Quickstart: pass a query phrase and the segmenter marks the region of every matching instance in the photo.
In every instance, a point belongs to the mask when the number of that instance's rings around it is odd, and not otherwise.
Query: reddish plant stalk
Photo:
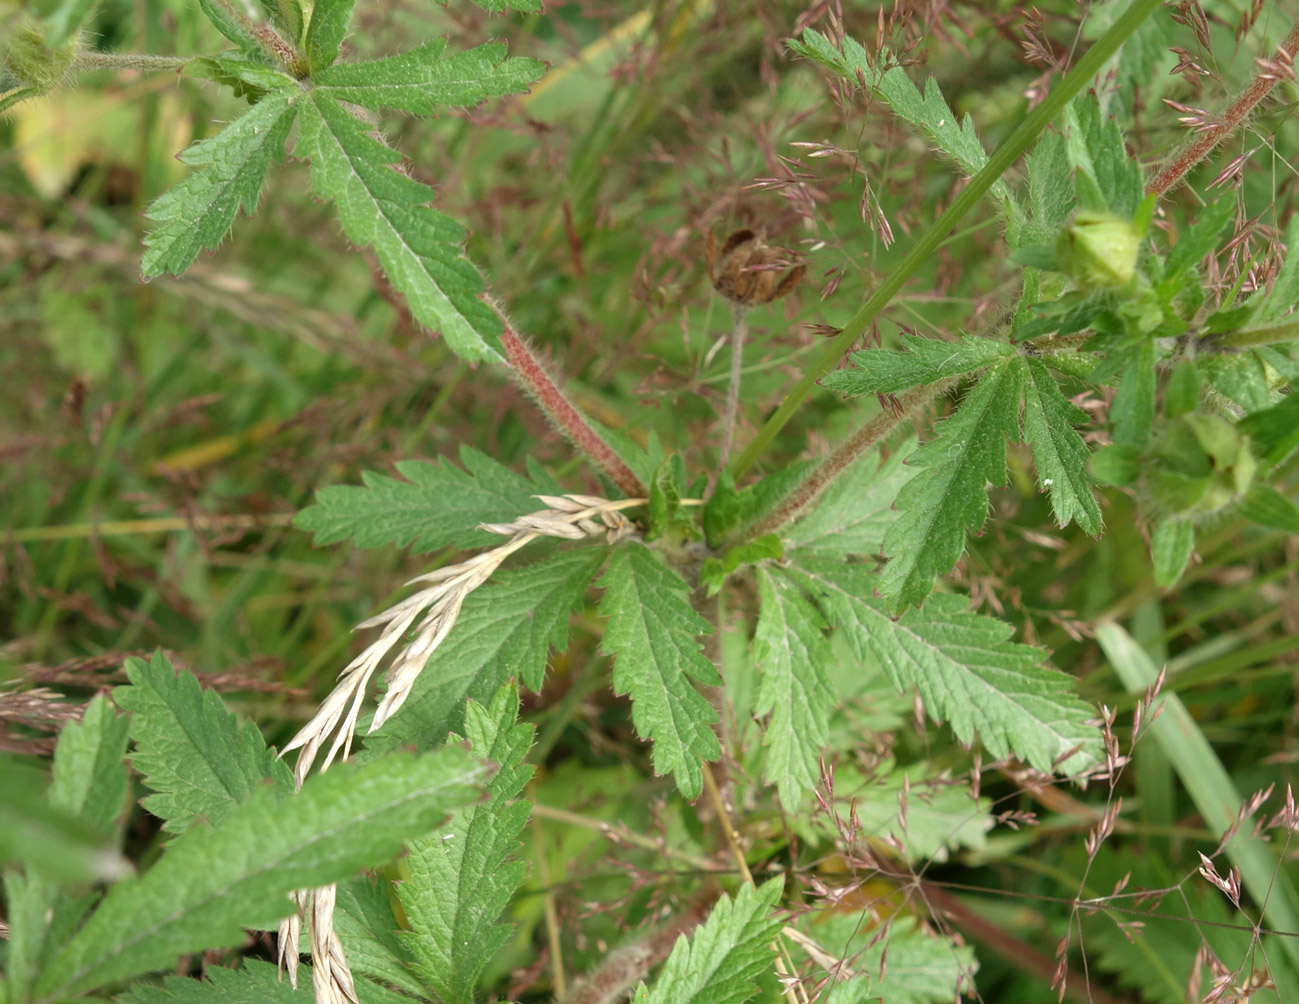
[[[564,394],[522,338],[502,319],[504,327],[501,341],[506,357],[519,380],[549,417],[577,448],[597,464],[628,497],[644,497],[647,493],[640,479],[606,442]]]
[[[1204,132],[1167,162],[1147,189],[1147,194],[1163,195],[1170,189],[1219,144],[1241,126],[1253,110],[1271,91],[1280,78],[1261,70],[1253,81],[1232,101],[1220,122]],[[1299,25],[1296,25],[1280,46],[1278,62],[1291,66],[1299,47]]]

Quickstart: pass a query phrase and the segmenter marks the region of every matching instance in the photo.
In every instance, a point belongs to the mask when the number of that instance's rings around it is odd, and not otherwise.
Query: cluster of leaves
[[[305,7],[291,2],[266,6],[266,20],[256,24],[232,5],[213,0],[202,4],[206,13],[236,49],[194,61],[194,70],[231,85],[253,102],[251,109],[210,138],[194,144],[179,157],[195,170],[182,182],[158,198],[147,211],[156,227],[147,235],[142,275],[183,274],[203,249],[213,249],[228,234],[239,211],[254,213],[270,164],[281,161],[292,124],[300,123],[294,154],[311,162],[314,193],[335,204],[343,231],[355,245],[371,249],[416,319],[443,335],[451,349],[468,360],[499,359],[500,320],[483,295],[482,276],[461,251],[467,234],[459,224],[430,206],[435,192],[401,170],[400,155],[376,136],[375,123],[357,116],[391,109],[430,117],[439,107],[472,105],[487,97],[521,92],[539,77],[545,66],[532,58],[506,58],[504,43],[488,43],[466,52],[448,52],[445,41],[434,41],[400,54],[363,62],[338,62],[352,13],[352,0],[334,0]]]
[[[478,722],[468,749],[458,743],[421,755],[398,752],[367,766],[346,765],[311,779],[295,794],[291,775],[251,724],[240,722],[189,673],[178,674],[160,654],[149,663],[133,658],[126,667],[131,683],[115,691],[114,702],[131,716],[119,716],[107,698],[92,700],[81,722],[68,725],[59,739],[41,832],[26,833],[4,875],[10,930],[6,972],[8,999],[15,1002],[62,1000],[108,988],[142,974],[173,968],[178,956],[245,943],[245,929],[268,930],[294,909],[290,892],[352,878],[360,868],[378,867],[444,823],[452,809],[449,833],[472,825],[473,807],[485,782],[492,797],[510,801],[519,784],[502,750],[526,752],[526,736],[500,748],[490,715],[514,728],[514,696],[505,690],[490,709],[475,708]],[[168,835],[160,856],[143,874],[123,877],[116,864],[128,808],[127,744],[134,745],[129,758],[151,793],[144,802]],[[254,966],[246,971],[246,992],[275,984],[274,969]],[[435,854],[425,871],[412,874],[411,884],[438,882]],[[500,935],[492,928],[493,914],[478,926],[489,951]],[[144,983],[130,997],[142,1003],[165,999]],[[104,894],[86,879],[119,878]],[[518,881],[508,867],[492,875],[492,882]],[[506,767],[490,780],[489,753]],[[502,815],[520,825],[517,812],[500,806]],[[510,848],[496,843],[494,866]],[[441,957],[446,945],[417,952]],[[56,856],[41,851],[52,844],[64,849]],[[466,934],[464,921],[452,925],[458,937]]]
[[[527,818],[532,726],[519,723],[519,686],[541,692],[551,651],[567,648],[571,616],[595,587],[612,692],[625,697],[656,774],[670,776],[684,800],[702,796],[710,763],[729,756],[763,781],[795,820],[811,805],[846,697],[837,667],[879,675],[964,743],[1049,773],[1082,771],[1101,759],[1102,739],[1091,710],[1041,648],[1012,640],[1013,626],[936,587],[988,520],[988,486],[1007,482],[1007,443],[1027,442],[1058,525],[1102,533],[1097,485],[1132,486],[1152,524],[1155,581],[1172,585],[1191,558],[1197,526],[1232,511],[1262,525],[1299,533],[1299,508],[1267,482],[1299,446],[1299,409],[1279,391],[1299,375],[1281,319],[1299,298],[1299,256],[1291,255],[1269,292],[1208,304],[1197,265],[1219,245],[1233,205],[1218,201],[1165,254],[1145,239],[1153,208],[1118,128],[1088,95],[1028,155],[1026,193],[999,179],[992,189],[1023,277],[1021,298],[1001,332],[949,341],[907,336],[900,351],[862,351],[823,385],[848,396],[960,391],[960,403],[923,446],[906,440],[883,462],[865,456],[846,466],[799,517],[760,535],[749,530],[816,480],[815,466],[796,466],[742,488],[725,472],[701,507],[707,477],[690,477],[680,456],[635,463],[650,488],[638,534],[610,547],[582,543],[503,570],[470,595],[400,711],[367,737],[354,760],[308,780],[299,792],[259,733],[161,657],[129,663],[130,685],[96,701],[60,738],[48,793],[30,776],[7,793],[27,829],[9,836],[7,995],[16,1004],[112,992],[137,979],[121,1000],[305,1000],[261,963],[208,971],[208,981],[148,979],[184,954],[236,946],[292,911],[291,891],[338,883],[338,928],[363,1000],[473,1001],[485,969],[510,936],[504,918],[526,870],[515,856]],[[543,69],[494,43],[454,54],[441,42],[370,62],[339,62],[352,11],[349,0],[244,8],[203,0],[203,9],[236,49],[191,64],[252,102],[244,114],[182,155],[192,173],[150,206],[143,274],[181,273],[228,234],[239,211],[254,212],[266,177],[298,125],[295,155],[310,162],[315,194],[334,203],[346,236],[372,251],[413,314],[468,362],[499,360],[501,323],[462,247],[466,231],[430,206],[434,192],[405,173],[367,114],[393,110],[419,115],[525,89]],[[322,545],[349,540],[358,548],[472,549],[492,540],[480,524],[508,522],[563,488],[536,462],[524,477],[468,448],[459,461],[401,462],[397,478],[366,474],[360,487],[326,487],[296,521]],[[723,896],[691,939],[679,941],[642,1001],[740,1001],[753,995],[775,961],[784,885],[776,879]],[[902,916],[884,939],[835,917],[814,933],[858,973],[829,989],[828,1001],[949,999],[975,969],[972,952]],[[837,45],[809,28],[793,50],[870,89],[968,175],[989,162],[969,119],[958,121],[932,79],[919,91],[899,66],[880,72],[850,38]],[[852,810],[829,826],[868,824],[909,860],[977,844],[991,825],[987,803],[950,789],[900,827],[893,809]],[[128,756],[167,835],[159,858],[140,875],[121,878]],[[714,629],[703,594],[741,598],[748,650],[725,677],[704,647]],[[1078,429],[1088,417],[1070,398],[1087,391],[1112,394],[1108,447],[1094,455]],[[719,692],[759,720],[753,748],[723,746]],[[912,774],[890,763],[889,795],[910,789]],[[831,844],[835,835],[799,822],[804,838]],[[389,864],[404,846],[407,856],[378,877],[356,873]],[[91,880],[119,879],[101,894]]]
[[[993,188],[1003,207],[1011,255],[1025,266],[1020,301],[999,337],[965,337],[955,343],[904,336],[902,351],[858,351],[851,367],[824,377],[823,386],[847,395],[896,394],[918,387],[966,387],[959,408],[907,462],[921,470],[896,497],[899,517],[884,539],[878,587],[896,614],[925,600],[937,577],[950,572],[964,551],[967,532],[980,532],[988,516],[986,486],[1006,484],[1006,442],[1029,443],[1039,479],[1061,528],[1074,522],[1091,535],[1101,533],[1101,513],[1092,488],[1097,483],[1137,487],[1153,528],[1152,552],[1156,581],[1166,587],[1176,582],[1193,553],[1196,524],[1234,510],[1262,526],[1299,533],[1299,508],[1266,483],[1275,469],[1297,446],[1286,430],[1295,405],[1280,394],[1299,374],[1289,327],[1274,325],[1299,299],[1299,255],[1290,254],[1272,286],[1236,303],[1240,282],[1218,303],[1207,303],[1199,262],[1216,251],[1236,209],[1231,195],[1212,203],[1163,255],[1145,242],[1156,197],[1144,195],[1142,172],[1130,157],[1116,122],[1103,116],[1094,93],[1070,104],[1060,130],[1044,133],[1027,158],[1029,186],[1023,201],[1003,185]],[[965,171],[974,173],[986,162],[968,117],[960,126],[932,81],[921,96],[897,66],[879,73],[851,38],[838,47],[810,28],[793,48],[850,79],[864,81]],[[1114,388],[1109,425],[1113,444],[1093,458],[1077,427],[1088,418],[1062,391],[1062,380],[1073,392]],[[1299,221],[1292,221],[1286,244],[1299,247]],[[1159,408],[1158,374],[1169,374]]]

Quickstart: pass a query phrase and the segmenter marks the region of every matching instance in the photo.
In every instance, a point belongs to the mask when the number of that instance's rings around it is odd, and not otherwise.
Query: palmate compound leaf
[[[435,834],[412,842],[404,862],[410,877],[396,886],[411,929],[401,935],[413,958],[415,969],[443,1004],[474,1004],[476,984],[483,969],[510,934],[511,924],[498,922],[527,868],[525,861],[511,859],[520,847],[519,835],[530,815],[530,801],[518,797],[534,771],[523,763],[533,742],[534,727],[517,723],[519,703],[518,689],[511,685],[501,688],[487,707],[470,700],[463,729],[473,755],[500,766],[487,786],[488,799],[453,812],[449,823]]]
[[[632,1000],[646,1004],[740,1004],[758,992],[753,980],[774,964],[772,940],[784,922],[774,913],[783,888],[783,879],[774,879],[759,887],[744,885],[733,899],[723,895],[708,918],[689,938],[679,938],[650,991],[638,990]]]
[[[692,800],[702,792],[702,760],[718,760],[722,751],[711,725],[719,719],[714,709],[694,688],[689,678],[711,685],[722,682],[714,667],[702,653],[697,638],[711,632],[711,626],[690,606],[688,586],[644,545],[633,542],[616,550],[599,584],[605,591],[598,612],[608,621],[601,650],[614,657],[612,684],[615,694],[631,696],[633,722],[640,737],[653,741],[652,763],[657,774],[673,773],[682,792]]]
[[[1007,359],[992,367],[966,397],[955,414],[939,425],[936,436],[908,458],[908,463],[921,469],[901,490],[895,504],[898,514],[884,539],[884,555],[889,559],[873,584],[887,598],[894,613],[919,604],[930,594],[935,576],[949,572],[964,551],[966,531],[981,529],[988,513],[987,484],[1004,485],[1006,478],[1005,441],[1017,438],[1022,369],[1017,359]]]
[[[136,747],[131,761],[153,793],[141,802],[146,809],[163,821],[163,828],[174,835],[185,831],[200,817],[217,826],[255,790],[270,782],[281,795],[293,790],[292,772],[266,745],[254,722],[240,722],[214,691],[204,690],[191,672],[176,673],[166,655],[158,651],[149,663],[135,657],[127,660],[125,669],[131,684],[114,690],[116,705],[132,713],[130,731]]]
[[[374,136],[372,126],[359,120],[339,102],[375,109],[394,108],[429,115],[439,105],[469,105],[489,96],[522,91],[544,71],[544,65],[531,59],[504,59],[505,45],[492,43],[444,58],[445,43],[438,41],[388,59],[326,67],[315,76],[310,94],[302,102],[302,132],[295,151],[311,158],[313,184],[318,195],[335,202],[344,231],[354,244],[373,248],[388,278],[405,297],[411,312],[422,324],[442,334],[450,348],[467,361],[499,360],[500,319],[483,297],[483,278],[461,250],[467,234],[459,224],[431,207],[434,191],[399,171],[400,155]]]
[[[1097,535],[1101,529],[1101,515],[1086,468],[1091,454],[1074,424],[1086,421],[1088,415],[1066,399],[1054,377],[1043,363],[1035,359],[1028,359],[1022,364],[1025,369],[1024,434],[1032,448],[1040,484],[1048,490],[1057,523],[1062,527],[1075,520],[1088,534]]]
[[[422,750],[443,743],[450,728],[459,728],[467,697],[479,701],[487,700],[513,676],[535,692],[542,688],[550,646],[562,651],[567,644],[569,618],[607,554],[603,547],[587,547],[557,554],[532,566],[497,571],[488,582],[469,595],[451,632],[431,656],[399,711],[378,730],[368,735],[357,758],[363,762],[387,751],[409,745]]]
[[[1011,625],[971,612],[962,597],[937,593],[920,609],[913,609],[894,621],[882,601],[872,596],[873,577],[868,567],[794,555],[797,566],[778,570],[804,589],[835,627],[842,629],[858,658],[874,657],[898,689],[917,689],[931,718],[949,723],[960,742],[971,743],[977,735],[993,757],[1004,758],[1013,753],[1041,771],[1076,771],[1093,762],[1101,744],[1092,709],[1072,694],[1072,678],[1043,664],[1043,650],[1010,641]]]
[[[269,929],[294,910],[289,893],[341,881],[361,868],[380,865],[398,854],[404,841],[435,829],[449,810],[474,802],[491,769],[462,748],[451,747],[417,757],[399,753],[359,769],[345,762],[308,779],[299,793],[281,797],[270,785],[257,790],[219,826],[195,825],[172,842],[160,860],[142,875],[114,884],[94,914],[51,961],[35,989],[39,999],[68,997],[145,972],[172,967],[179,955],[206,949],[235,946],[245,940],[244,928]]]
[[[286,88],[266,94],[258,103],[211,138],[195,143],[178,157],[194,169],[187,177],[153,201],[145,215],[158,224],[146,237],[141,272],[147,278],[166,273],[181,275],[203,249],[214,250],[231,228],[240,208],[249,216],[255,211],[261,188],[270,165],[283,159],[284,145],[303,93],[285,76]]]
[[[823,618],[793,583],[758,566],[760,612],[754,639],[754,658],[759,677],[755,708],[758,715],[771,715],[762,740],[767,749],[764,776],[769,783],[776,783],[782,805],[791,813],[797,810],[803,795],[819,782],[818,759],[828,744],[828,718],[835,705],[835,695],[825,667],[832,659]]]
[[[298,528],[314,532],[317,547],[351,538],[356,546],[364,548],[389,545],[410,546],[415,554],[447,546],[467,548],[500,544],[502,537],[477,529],[481,523],[508,522],[539,507],[533,495],[551,487],[520,476],[480,452],[464,446],[460,455],[463,471],[443,457],[439,462],[399,461],[396,466],[404,481],[368,472],[362,474],[364,486],[330,486],[317,491],[315,504],[301,511],[293,521]]]

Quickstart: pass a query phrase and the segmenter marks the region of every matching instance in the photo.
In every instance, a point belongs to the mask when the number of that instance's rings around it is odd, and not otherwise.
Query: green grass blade
[[[1148,726],[1152,737],[1168,757],[1210,830],[1220,836],[1233,826],[1243,800],[1217,755],[1177,694],[1166,691],[1160,695],[1164,712]],[[1243,829],[1229,843],[1225,851],[1233,866],[1239,869],[1246,890],[1255,901],[1263,904],[1267,926],[1283,932],[1299,932],[1299,898],[1290,875],[1280,867],[1269,846]],[[1096,638],[1128,691],[1138,694],[1155,683],[1158,669],[1126,629],[1111,621],[1097,626]],[[1291,936],[1276,939],[1290,965],[1280,967],[1276,958],[1270,960],[1280,1000],[1299,1000],[1299,938]]]

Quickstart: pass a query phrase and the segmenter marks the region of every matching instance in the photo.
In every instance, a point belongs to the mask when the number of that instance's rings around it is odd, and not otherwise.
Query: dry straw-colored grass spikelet
[[[372,732],[399,711],[433,652],[443,643],[456,623],[468,595],[487,581],[508,557],[542,536],[573,540],[602,537],[609,545],[636,532],[636,527],[621,511],[646,504],[643,498],[615,500],[572,494],[561,496],[536,496],[547,508],[502,524],[482,524],[482,529],[510,538],[500,546],[413,579],[407,585],[426,584],[420,590],[378,615],[358,625],[358,629],[383,628],[379,636],[342,670],[337,684],[314,715],[280,753],[301,749],[295,767],[295,783],[300,788],[318,761],[323,772],[339,757],[349,756],[370,679],[387,659],[386,690],[369,725]],[[310,940],[313,962],[313,986],[318,1004],[356,1003],[352,978],[333,926],[335,888],[331,886],[297,893],[298,912],[280,923],[278,960],[296,988],[299,937],[303,915],[311,917]]]

